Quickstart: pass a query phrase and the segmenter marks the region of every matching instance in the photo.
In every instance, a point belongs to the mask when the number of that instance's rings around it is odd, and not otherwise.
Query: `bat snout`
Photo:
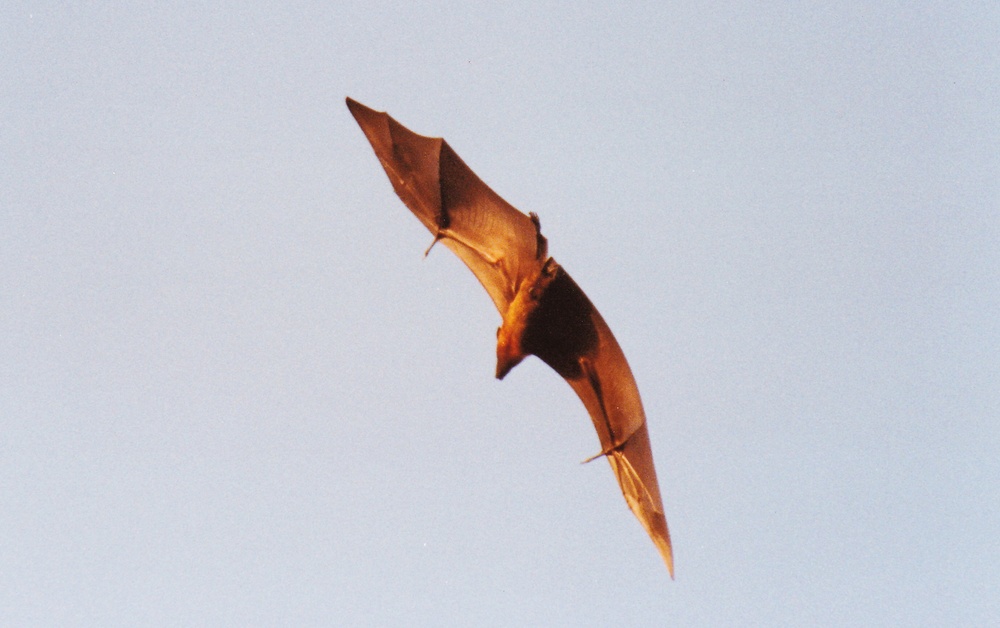
[[[523,356],[504,356],[498,355],[496,370],[496,378],[501,381],[523,358]]]

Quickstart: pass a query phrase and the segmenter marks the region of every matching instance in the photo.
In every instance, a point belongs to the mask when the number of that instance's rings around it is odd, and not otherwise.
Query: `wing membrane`
[[[348,106],[367,137],[399,197],[432,234],[462,259],[484,286],[500,313],[504,314],[521,281],[540,265],[538,229],[529,217],[510,205],[479,179],[443,139],[422,136],[407,129],[383,112],[377,112],[348,98]]]
[[[596,346],[580,357],[580,377],[565,377],[585,406],[598,435],[603,454],[607,458],[629,507],[645,529],[657,547],[672,577],[674,572],[671,543],[653,460],[644,411],[636,382],[623,352],[606,323],[588,299],[589,312],[580,312],[579,316],[589,316],[597,335]]]

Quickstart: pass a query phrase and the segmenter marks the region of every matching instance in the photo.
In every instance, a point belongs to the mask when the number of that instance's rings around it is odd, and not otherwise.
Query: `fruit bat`
[[[538,215],[519,212],[479,179],[443,139],[418,135],[388,116],[347,98],[347,106],[366,136],[401,200],[434,236],[431,248],[439,241],[452,251],[470,268],[490,296],[503,318],[497,333],[496,378],[502,378],[528,354],[539,357],[565,379],[584,403],[600,440],[601,451],[590,460],[603,456],[609,461],[627,503],[657,547],[673,578],[672,549],[656,477],[645,417],[637,386],[625,357],[607,324],[576,283],[547,253],[547,240],[541,233]]]

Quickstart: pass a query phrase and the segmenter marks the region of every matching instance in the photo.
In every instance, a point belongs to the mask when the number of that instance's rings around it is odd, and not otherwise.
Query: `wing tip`
[[[651,452],[648,445],[648,435],[645,422],[637,432],[630,437],[624,446],[627,451],[615,452],[608,458],[628,506],[652,540],[668,569],[671,579],[675,580],[672,546],[669,530],[664,513],[654,471],[652,469]],[[648,468],[644,468],[643,462],[648,462]]]
[[[660,554],[666,564],[671,580],[675,580],[675,575],[672,548],[669,537],[669,532],[665,538],[653,538],[655,544],[656,544]]]
[[[672,581],[675,578],[673,552],[671,539],[665,516],[659,511],[650,511],[640,508],[640,511],[633,510],[650,537],[667,567]]]
[[[374,110],[360,103],[349,96],[345,98],[346,105],[353,116],[360,124],[362,120],[370,117],[378,113]]]
[[[358,102],[350,97],[346,97],[345,102],[350,112],[373,148],[379,160],[385,164],[384,159],[386,155],[386,151],[390,149],[394,142],[390,128],[391,118],[384,112],[377,111]]]

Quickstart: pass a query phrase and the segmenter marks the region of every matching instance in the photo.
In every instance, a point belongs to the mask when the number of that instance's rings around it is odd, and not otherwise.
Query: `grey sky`
[[[840,4],[835,7],[654,4],[623,9],[592,3],[420,4],[331,3],[176,8],[25,2],[0,8],[0,621],[5,625],[486,625],[981,624],[1000,619],[1000,44],[1000,12],[993,3]],[[643,396],[676,558],[676,583],[627,508],[606,463],[579,464],[599,447],[588,417],[570,388],[538,360],[527,360],[500,383],[493,380],[496,311],[470,272],[443,247],[421,258],[431,238],[395,195],[342,99],[349,95],[424,134],[443,136],[483,179],[517,208],[538,213],[551,250],[601,310],[628,357]]]

